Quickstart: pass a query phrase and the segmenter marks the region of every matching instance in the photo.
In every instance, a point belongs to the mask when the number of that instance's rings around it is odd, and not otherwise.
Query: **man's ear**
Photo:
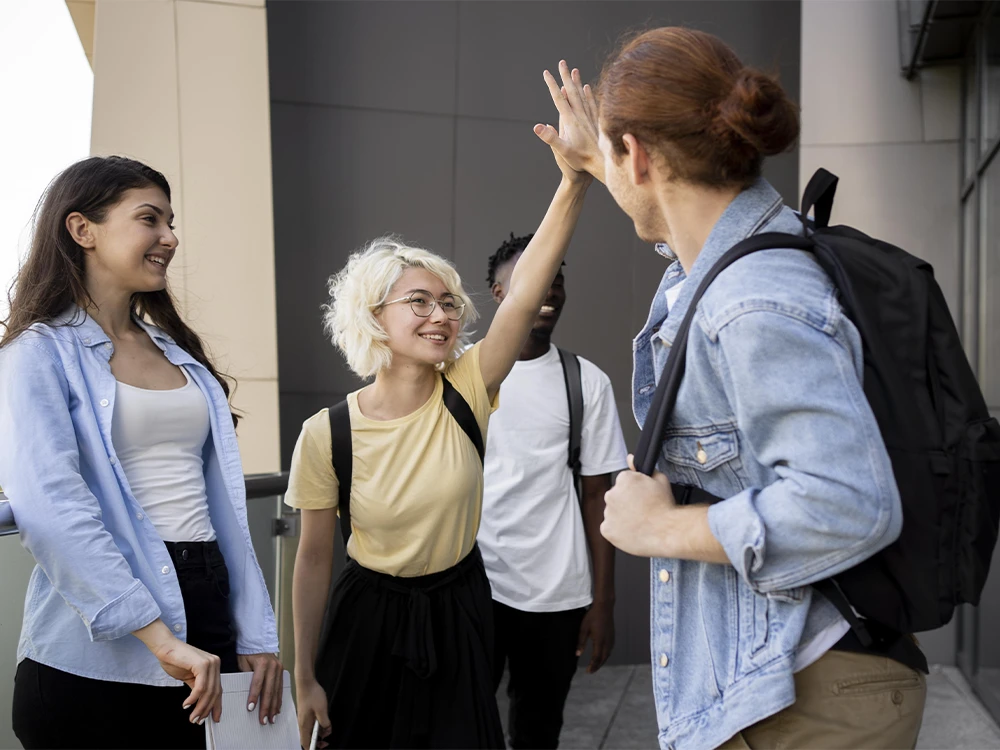
[[[621,137],[626,151],[625,157],[627,170],[631,181],[634,185],[639,185],[648,181],[651,162],[647,150],[633,134],[627,133]]]
[[[503,287],[499,281],[495,281],[491,288],[491,293],[494,301],[499,304],[504,300],[505,294]]]
[[[70,235],[74,241],[84,249],[93,249],[96,245],[92,222],[79,212],[72,212],[65,218],[65,225]]]

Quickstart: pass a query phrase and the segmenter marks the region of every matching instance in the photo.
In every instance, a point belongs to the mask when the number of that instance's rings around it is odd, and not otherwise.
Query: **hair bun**
[[[750,146],[764,157],[784,152],[794,144],[799,132],[798,109],[789,99],[775,78],[753,68],[745,67],[737,74],[729,94],[718,104],[713,130],[720,136],[733,136]]]

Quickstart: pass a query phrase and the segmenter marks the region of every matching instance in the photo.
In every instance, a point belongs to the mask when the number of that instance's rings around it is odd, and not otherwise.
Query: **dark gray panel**
[[[588,2],[568,3],[548,0],[522,3],[488,0],[459,5],[458,113],[465,115],[531,121],[553,121],[554,109],[541,77],[544,68],[554,71],[561,57],[580,69],[585,79],[595,81],[605,58],[614,49],[620,37],[629,30],[670,25],[684,25],[714,33],[734,47],[745,63],[779,71],[785,84],[797,100],[800,50],[800,3],[782,1],[721,0],[714,2]]]
[[[478,329],[483,334],[495,308],[485,287],[486,259],[510,231],[521,233],[536,228],[560,178],[547,149],[529,130],[534,121],[555,119],[540,73],[564,55],[591,79],[624,29],[678,22],[715,33],[734,46],[746,63],[778,70],[788,92],[799,99],[800,4],[796,2],[482,2],[306,2],[271,0],[268,5],[271,88],[282,449],[286,467],[303,420],[360,385],[321,331],[319,305],[326,300],[326,281],[362,243],[390,230],[453,259],[485,316]],[[592,359],[612,377],[627,444],[634,447],[638,434],[630,407],[631,339],[644,323],[648,307],[667,262],[635,237],[631,221],[618,209],[602,187],[594,185],[567,260],[568,306],[557,335],[558,342]],[[615,663],[648,663],[648,561],[618,553]],[[798,206],[797,152],[770,160],[764,172],[790,205]],[[457,113],[469,117],[429,117],[406,113]]]
[[[290,0],[267,3],[271,101],[294,101],[391,110],[454,114],[457,47],[457,7],[455,2],[317,2]]]
[[[550,151],[524,124],[459,117],[456,180],[456,263],[464,279],[471,279],[486,301],[478,328],[480,337],[487,329],[496,307],[486,293],[487,259],[513,231],[517,236],[535,231],[552,198],[560,177]],[[627,394],[630,374],[631,326],[627,312],[631,305],[632,224],[599,183],[594,185],[587,197],[584,212],[568,252],[566,270],[567,306],[555,336],[558,343],[592,360],[609,374],[618,393]]]
[[[619,664],[649,663],[649,592],[650,588],[649,575],[650,564],[648,559],[636,557],[617,551],[616,556],[616,569],[615,573],[616,599],[615,615],[616,631],[616,647],[608,663]]]
[[[421,244],[447,256],[451,256],[452,208],[453,118],[296,105],[272,105],[273,172],[276,189],[274,194],[279,364],[281,389],[296,392],[350,390],[355,380],[322,331],[320,305],[327,301],[326,279],[342,268],[349,254],[375,237],[394,232],[413,244]]]
[[[801,196],[800,194],[805,185],[799,186],[799,153],[797,149],[795,151],[771,157],[765,160],[763,172],[763,176],[781,195],[786,205],[797,210],[799,206]]]

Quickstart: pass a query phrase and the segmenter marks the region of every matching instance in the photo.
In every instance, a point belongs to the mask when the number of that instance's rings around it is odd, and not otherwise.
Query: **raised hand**
[[[559,114],[559,129],[540,123],[533,128],[539,138],[551,147],[557,162],[564,174],[573,180],[586,172],[604,183],[604,159],[598,147],[598,109],[596,99],[590,86],[582,84],[579,69],[570,70],[565,60],[559,62],[559,71],[562,82],[561,86],[548,70],[544,71],[543,77]]]

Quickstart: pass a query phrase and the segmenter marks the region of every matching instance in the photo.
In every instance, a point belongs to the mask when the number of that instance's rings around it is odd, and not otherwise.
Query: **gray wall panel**
[[[453,145],[453,119],[446,117],[319,106],[272,104],[275,190],[276,264],[279,358],[282,392],[351,391],[358,383],[322,332],[320,306],[327,300],[326,285],[328,277],[343,267],[349,254],[369,240],[396,231],[412,243],[424,244],[444,255],[451,256]]]
[[[401,2],[397,0],[382,2],[303,2],[272,0],[268,5],[268,28],[270,56],[271,101],[290,101],[443,114],[454,114],[457,43],[457,2]]]
[[[543,69],[555,70],[560,57],[580,68],[585,80],[596,81],[606,55],[614,49],[622,35],[629,30],[670,25],[685,25],[715,33],[727,41],[740,55],[744,63],[779,71],[784,84],[797,95],[799,87],[800,12],[798,3],[779,0],[768,2],[737,0],[649,2],[573,2],[570,13],[563,1],[508,2],[500,0],[461,3],[459,9],[459,42],[458,113],[463,115],[536,121],[551,119],[552,105],[540,76]]]
[[[318,308],[325,300],[325,282],[363,242],[390,230],[453,259],[484,315],[477,329],[484,333],[495,309],[485,285],[486,260],[508,234],[534,231],[550,200],[559,175],[548,150],[530,131],[534,122],[556,120],[540,75],[565,56],[593,81],[604,56],[626,29],[680,22],[718,34],[736,48],[747,63],[778,70],[795,100],[799,89],[800,4],[786,1],[652,2],[391,2],[308,2],[273,0],[267,4],[271,81],[282,456],[286,468],[303,419],[359,385],[321,333]],[[643,323],[666,261],[636,238],[631,223],[600,186],[593,187],[569,253],[566,274],[569,299],[556,339],[604,368],[612,380],[628,445],[639,436],[630,408],[631,340]],[[619,554],[616,574],[618,643],[612,660],[618,663],[648,662],[648,561]],[[798,206],[797,152],[771,160],[764,172],[791,205]]]

